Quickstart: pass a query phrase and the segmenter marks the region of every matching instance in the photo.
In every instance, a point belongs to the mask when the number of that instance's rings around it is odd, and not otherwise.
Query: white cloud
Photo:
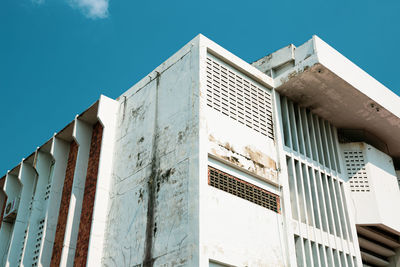
[[[32,0],[33,3],[36,4],[40,5],[44,3],[44,0]]]
[[[109,0],[69,0],[69,4],[74,8],[76,8],[80,10],[86,16],[93,19],[105,18],[108,17],[108,4]]]

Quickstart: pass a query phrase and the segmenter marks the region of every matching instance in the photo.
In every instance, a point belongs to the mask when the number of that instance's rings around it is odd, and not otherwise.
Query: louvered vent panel
[[[208,181],[209,185],[234,195],[271,210],[280,213],[279,196],[247,182],[235,177],[228,174],[217,169],[209,166],[208,171]]]
[[[344,151],[344,154],[347,172],[350,179],[350,188],[352,192],[368,192],[370,191],[369,187],[368,178],[365,166],[364,156],[362,151]]]
[[[207,105],[217,111],[260,133],[273,139],[273,131],[272,112],[271,97],[270,93],[231,67],[210,57],[207,57]]]

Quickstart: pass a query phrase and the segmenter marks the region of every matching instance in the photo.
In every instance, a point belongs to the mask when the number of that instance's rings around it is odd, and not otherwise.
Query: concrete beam
[[[390,263],[387,261],[370,254],[366,252],[361,251],[361,255],[364,262],[365,261],[368,263],[372,264],[376,266],[386,266]]]
[[[396,248],[400,247],[400,243],[381,234],[375,231],[361,226],[357,226],[357,232],[370,239],[375,240],[387,246],[392,248]]]
[[[375,253],[383,256],[386,257],[394,256],[395,255],[395,251],[392,250],[382,246],[376,243],[370,241],[361,237],[358,238],[358,239],[360,247],[374,252]]]

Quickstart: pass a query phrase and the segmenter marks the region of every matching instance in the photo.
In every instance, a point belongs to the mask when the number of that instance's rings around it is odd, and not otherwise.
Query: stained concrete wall
[[[200,216],[201,266],[285,266],[286,258],[284,246],[285,240],[282,215],[231,194],[215,188],[208,185],[208,176],[206,171],[208,166],[214,167],[233,176],[271,192],[279,195],[277,163],[277,153],[274,140],[269,138],[207,106],[205,96],[205,88],[201,87],[201,106],[200,110],[201,122],[200,138],[204,143],[200,146],[207,148],[202,151],[200,164],[201,168],[199,179],[200,189],[200,202],[201,212]]]
[[[135,266],[139,264],[146,266],[198,266],[197,236],[198,232],[197,224],[196,189],[198,157],[198,48],[197,41],[193,40],[163,64],[119,98],[120,108],[117,120],[117,128],[114,159],[113,177],[108,215],[107,231],[103,253],[102,264],[108,266]]]
[[[283,236],[281,215],[277,213],[211,187],[207,183],[207,166],[211,164],[221,164],[220,168],[232,171],[240,177],[277,194],[277,157],[273,140],[240,126],[205,109],[205,94],[200,88],[205,82],[201,71],[208,49],[218,52],[253,77],[260,76],[263,83],[268,83],[267,76],[260,75],[259,71],[202,36],[198,36],[168,60],[119,98],[120,108],[118,115],[113,170],[113,175],[108,212],[107,230],[103,252],[102,265],[112,266],[209,266],[210,259],[237,265],[262,266],[284,266],[282,242]],[[231,154],[238,152],[240,164],[229,168]],[[209,159],[209,155],[214,154],[220,161]],[[241,135],[247,135],[249,139],[243,140]],[[236,135],[229,135],[231,129]]]

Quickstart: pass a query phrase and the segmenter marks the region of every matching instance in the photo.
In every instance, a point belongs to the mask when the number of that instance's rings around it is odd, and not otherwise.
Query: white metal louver
[[[362,151],[356,151],[344,151],[344,155],[346,167],[347,172],[350,179],[350,188],[352,192],[368,192],[370,191],[369,187],[368,178],[365,166],[364,156]]]
[[[273,129],[271,95],[267,90],[230,66],[208,54],[206,65],[207,105],[215,110],[236,121],[274,140]]]

